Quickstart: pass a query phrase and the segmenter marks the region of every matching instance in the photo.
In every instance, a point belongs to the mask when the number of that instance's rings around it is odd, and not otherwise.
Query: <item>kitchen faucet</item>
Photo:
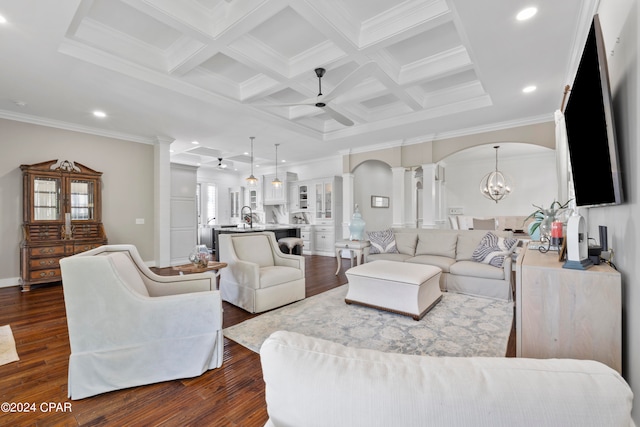
[[[246,228],[246,223],[249,222],[250,226],[250,228],[253,228],[253,216],[251,207],[246,205],[241,208],[241,216],[243,223],[243,228]],[[248,222],[245,218],[244,213],[245,208],[249,209],[249,218]]]

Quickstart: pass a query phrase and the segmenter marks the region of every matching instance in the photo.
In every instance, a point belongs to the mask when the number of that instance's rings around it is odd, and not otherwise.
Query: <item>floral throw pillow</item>
[[[371,245],[369,253],[371,254],[386,253],[399,253],[397,249],[395,237],[393,232],[390,228],[386,230],[380,231],[367,232],[368,240],[370,241]]]
[[[514,249],[517,239],[513,238],[504,238],[496,236],[494,233],[488,232],[482,239],[477,247],[474,251],[472,257],[474,261],[491,265],[495,267],[502,268],[505,257],[510,255],[511,251]]]

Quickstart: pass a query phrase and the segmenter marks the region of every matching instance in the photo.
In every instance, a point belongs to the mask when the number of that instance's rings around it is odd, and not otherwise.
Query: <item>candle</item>
[[[561,246],[563,242],[563,223],[558,221],[554,221],[552,224],[551,235],[551,245],[557,246]]]

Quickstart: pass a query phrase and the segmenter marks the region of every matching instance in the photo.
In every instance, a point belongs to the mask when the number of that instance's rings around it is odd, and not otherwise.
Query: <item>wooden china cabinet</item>
[[[20,284],[23,291],[30,291],[30,285],[61,281],[59,262],[61,258],[78,253],[106,244],[107,240],[101,220],[101,178],[102,174],[79,163],[68,161],[53,160],[31,165],[20,165],[23,175],[23,240],[21,244],[21,277]]]

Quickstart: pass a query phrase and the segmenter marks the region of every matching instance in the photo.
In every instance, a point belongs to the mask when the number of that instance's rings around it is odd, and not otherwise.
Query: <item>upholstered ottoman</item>
[[[415,320],[419,320],[433,307],[441,300],[442,294],[439,285],[441,269],[434,266],[382,260],[378,260],[348,269],[346,275],[348,279],[348,291],[344,301],[348,304],[358,304],[410,316]]]

